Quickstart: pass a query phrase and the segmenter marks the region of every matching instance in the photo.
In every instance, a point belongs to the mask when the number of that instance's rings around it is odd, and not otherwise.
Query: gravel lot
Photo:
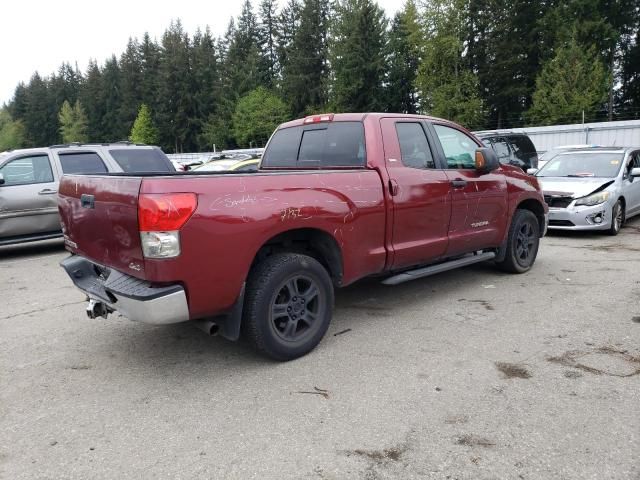
[[[84,299],[57,264],[66,254],[59,241],[28,246],[0,248],[0,386],[0,479],[72,478],[297,479],[640,479],[640,219],[630,223],[618,237],[584,234],[546,236],[535,267],[529,274],[517,276],[499,273],[489,265],[476,266],[390,288],[369,280],[339,292],[333,325],[318,349],[300,360],[282,364],[262,359],[244,345],[206,336],[188,324],[165,327],[145,326],[112,315],[108,320],[88,320],[84,313]]]

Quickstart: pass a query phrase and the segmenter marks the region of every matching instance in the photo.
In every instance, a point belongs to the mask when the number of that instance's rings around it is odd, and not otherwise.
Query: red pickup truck
[[[66,248],[73,254],[61,263],[74,283],[88,296],[87,314],[93,318],[117,311],[130,319],[159,325],[194,320],[202,329],[236,340],[242,331],[253,345],[272,358],[286,360],[306,354],[320,342],[331,320],[335,289],[371,275],[381,276],[385,284],[395,284],[489,259],[505,270],[517,273],[529,271],[535,260],[540,239],[546,231],[548,210],[536,179],[513,167],[500,165],[494,153],[463,128],[445,120],[422,116],[371,113],[317,115],[280,125],[268,143],[258,173],[224,172],[207,173],[113,174],[63,177],[59,190],[59,204]]]

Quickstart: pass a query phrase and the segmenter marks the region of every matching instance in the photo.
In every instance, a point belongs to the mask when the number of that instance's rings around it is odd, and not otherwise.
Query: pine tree
[[[27,146],[34,147],[40,147],[50,145],[59,142],[58,122],[56,104],[55,99],[51,93],[47,81],[36,72],[32,77],[26,89],[25,110],[23,121],[26,130],[27,140]]]
[[[197,139],[199,150],[207,150],[209,145],[208,140],[202,137],[204,125],[209,117],[216,114],[218,101],[221,94],[221,89],[219,65],[214,42],[208,27],[203,34],[199,29],[194,36],[191,51],[191,61],[194,85],[193,98],[194,110],[193,117],[194,130],[198,132]]]
[[[481,126],[483,118],[483,105],[480,97],[477,77],[467,64],[464,55],[464,36],[465,0],[456,0],[452,3],[444,0],[433,0],[430,4],[425,16],[425,37],[424,50],[416,81],[420,97],[421,110],[432,115],[456,121],[471,128]]]
[[[60,128],[63,143],[70,143],[74,142],[85,143],[88,141],[87,132],[87,118],[79,101],[77,99],[73,107],[70,104],[66,99],[63,103],[58,116]]]
[[[301,8],[299,25],[289,24],[295,28],[290,48],[286,52],[287,58],[282,67],[282,86],[283,96],[289,104],[290,109],[294,116],[300,116],[306,113],[323,110],[326,106],[328,93],[327,31],[329,23],[330,5],[328,0],[304,0]]]
[[[139,45],[139,54],[141,65],[141,78],[140,93],[142,103],[148,105],[152,111],[157,111],[158,105],[161,100],[158,93],[160,72],[160,46],[152,39],[148,33],[145,33],[142,40]]]
[[[153,122],[151,113],[148,106],[146,104],[142,104],[139,109],[138,114],[134,122],[129,136],[129,140],[137,144],[141,144],[156,145],[158,142],[158,131]]]
[[[331,89],[333,97],[332,102],[336,110],[360,112],[381,110],[384,106],[382,90],[385,67],[384,51],[385,47],[385,32],[387,21],[381,8],[371,0],[343,0],[337,4],[337,18],[332,31],[333,35],[331,46],[331,61],[334,76]]]
[[[531,123],[546,125],[552,124],[573,123],[581,120],[583,113],[587,119],[592,119],[594,115],[603,105],[607,97],[609,75],[604,66],[595,48],[585,49],[572,38],[568,45],[558,48],[555,57],[544,66],[536,81],[536,90],[533,96],[533,105],[528,113]]]
[[[240,147],[264,146],[276,127],[288,119],[287,107],[280,98],[261,86],[241,98],[238,102],[233,116],[234,132],[236,142]]]
[[[388,67],[386,86],[386,110],[392,112],[408,113],[413,114],[417,112],[417,92],[415,86],[415,80],[420,60],[420,48],[422,37],[418,17],[417,8],[413,0],[408,0],[403,10],[395,15],[389,34],[389,39],[387,47]]]
[[[161,60],[160,67],[158,97],[163,100],[158,103],[157,117],[161,143],[164,148],[176,152],[190,151],[195,148],[196,140],[196,131],[193,124],[193,79],[190,61],[190,43],[188,35],[184,32],[181,21],[172,22],[168,30],[163,34]]]
[[[125,139],[128,132],[125,126],[121,123],[120,110],[122,101],[121,92],[121,74],[116,57],[114,55],[106,61],[101,73],[101,101],[103,108],[103,114],[100,128],[102,137],[101,141],[119,141]]]
[[[278,75],[277,48],[277,27],[278,29],[276,7],[277,3],[276,0],[262,0],[260,7],[260,18],[258,28],[258,43],[262,51],[262,57],[264,65],[263,69],[263,78],[265,86],[271,88],[275,86]]]
[[[140,46],[135,39],[129,38],[125,52],[120,57],[119,63],[120,75],[120,98],[119,117],[122,124],[122,128],[129,131],[137,114],[138,106],[142,101],[142,78],[143,72],[140,51]]]
[[[87,133],[90,141],[97,142],[103,142],[107,137],[104,135],[102,121],[105,112],[105,108],[103,98],[103,92],[102,73],[98,65],[95,60],[90,60],[89,62],[82,89],[79,96],[80,100],[83,105],[87,115],[88,123]]]
[[[289,59],[293,45],[293,40],[300,23],[300,16],[301,6],[298,0],[289,0],[287,4],[282,9],[277,18],[276,28],[276,51],[280,77],[279,79],[282,83],[283,70],[287,69],[289,64]]]

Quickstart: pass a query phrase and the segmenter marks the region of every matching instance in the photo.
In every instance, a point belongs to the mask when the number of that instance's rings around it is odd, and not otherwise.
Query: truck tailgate
[[[102,265],[107,265],[129,275],[144,279],[144,263],[138,226],[137,200],[142,179],[138,177],[104,176],[83,176],[64,176],[60,183],[58,201],[66,247],[71,251]]]

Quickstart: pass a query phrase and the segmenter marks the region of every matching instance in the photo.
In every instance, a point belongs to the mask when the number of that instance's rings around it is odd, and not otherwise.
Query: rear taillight
[[[138,218],[140,231],[168,231],[179,230],[194,212],[197,206],[197,198],[195,194],[191,193],[172,193],[168,194],[141,194],[138,200]]]
[[[179,230],[194,213],[197,206],[197,196],[192,193],[171,193],[169,194],[141,194],[138,200],[138,218],[141,241],[144,256],[148,258],[170,258],[180,255],[180,241]]]

